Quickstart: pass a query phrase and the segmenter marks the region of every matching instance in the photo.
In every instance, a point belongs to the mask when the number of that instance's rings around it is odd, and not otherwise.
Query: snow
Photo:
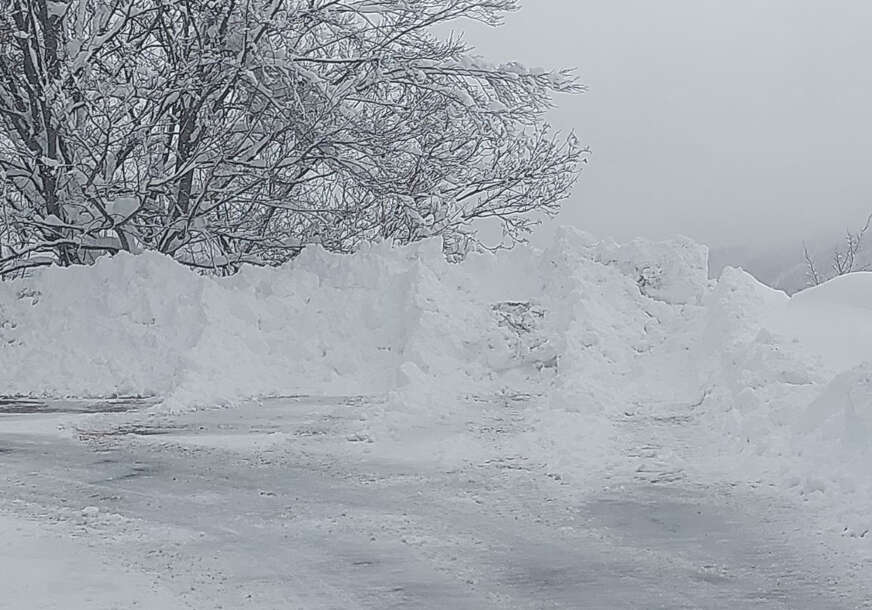
[[[725,439],[719,451],[721,468],[728,467],[737,476],[766,481],[830,513],[831,531],[858,536],[871,527],[872,488],[868,476],[871,400],[868,383],[872,341],[872,324],[867,297],[872,289],[872,274],[857,274],[836,279],[790,297],[760,284],[743,271],[727,268],[709,297],[705,341],[711,354],[719,354],[708,369],[710,394],[703,406],[712,426]]]
[[[102,552],[93,545],[32,521],[0,513],[0,588],[0,609],[17,610],[24,608],[38,608],[44,610],[84,610],[122,608],[164,609],[169,610],[189,607],[160,587],[144,574],[129,571],[119,564],[111,554]],[[81,513],[86,517],[97,515],[95,507],[86,507]]]
[[[621,417],[670,417],[678,407],[700,420],[695,457],[684,467],[725,481],[766,481],[773,486],[832,512],[832,528],[860,536],[872,523],[872,488],[866,472],[872,436],[872,272],[845,276],[791,297],[765,286],[740,269],[726,268],[717,280],[708,280],[707,249],[687,239],[619,244],[566,227],[545,250],[522,248],[496,254],[474,254],[458,265],[445,262],[438,239],[400,248],[379,243],[352,255],[330,254],[318,246],[307,246],[296,260],[278,269],[249,268],[232,277],[220,279],[194,274],[159,254],[119,254],[86,268],[41,270],[32,277],[0,284],[0,394],[43,396],[156,395],[165,400],[157,412],[181,411],[260,396],[315,395],[363,395],[373,397],[354,437],[361,447],[377,441],[383,455],[429,457],[447,467],[485,458],[493,449],[469,432],[469,421],[481,414],[479,400],[502,401],[514,427],[510,450],[580,485],[608,471],[622,439]],[[229,436],[217,432],[149,441],[242,450],[264,450],[290,441],[285,436],[266,432]]]
[[[139,200],[135,197],[117,197],[107,205],[107,213],[117,221],[122,221],[127,219],[133,215],[139,207]]]
[[[858,272],[835,278],[821,285],[807,289],[793,296],[785,311],[772,312],[767,323],[776,332],[790,340],[794,340],[801,344],[804,350],[818,357],[823,365],[834,374],[861,364],[872,359],[872,324],[872,272]]]
[[[352,256],[334,255],[310,246],[294,262],[280,269],[248,269],[227,280],[193,275],[169,259],[155,254],[127,255],[101,259],[92,268],[51,269],[32,278],[0,284],[0,326],[4,346],[0,354],[4,393],[90,396],[122,394],[200,396],[203,401],[268,394],[388,392],[422,372],[427,379],[451,377],[451,382],[466,387],[495,380],[501,371],[511,370],[519,377],[539,377],[539,368],[568,340],[564,336],[570,325],[580,325],[578,356],[603,334],[598,350],[629,351],[625,328],[629,323],[637,334],[645,322],[644,308],[657,306],[639,294],[633,277],[617,266],[596,262],[597,253],[586,251],[580,237],[566,232],[555,247],[545,252],[526,250],[499,256],[477,255],[460,266],[445,263],[437,239],[400,249],[376,245]],[[513,328],[499,310],[499,303],[512,301],[534,310],[542,300],[541,329]],[[611,302],[597,295],[605,289]]]
[[[479,401],[457,421],[417,427],[407,438],[365,440],[361,426],[379,420],[379,405],[371,399],[304,397],[253,401],[240,405],[170,414],[124,413],[109,419],[81,414],[76,425],[91,443],[0,434],[5,461],[0,476],[0,506],[38,518],[32,535],[19,540],[0,519],[0,539],[14,541],[8,548],[13,577],[26,568],[22,583],[44,578],[50,589],[4,588],[0,603],[16,608],[280,608],[441,607],[508,608],[573,607],[617,608],[662,607],[861,607],[870,590],[870,565],[851,565],[848,554],[830,552],[805,515],[776,498],[692,479],[656,486],[635,479],[656,476],[653,458],[607,488],[578,487],[560,463],[540,465],[511,440],[526,433],[529,404],[525,399]],[[287,435],[287,442],[267,446],[245,442],[261,431]],[[591,431],[579,427],[567,411],[562,429],[583,443]],[[131,431],[135,421],[163,426],[163,434]],[[639,420],[634,431],[648,437],[654,425]],[[459,466],[453,451],[474,462]],[[73,553],[79,562],[64,569]],[[213,442],[236,436],[240,442]],[[63,594],[67,603],[51,605]],[[104,578],[110,561],[112,580]]]

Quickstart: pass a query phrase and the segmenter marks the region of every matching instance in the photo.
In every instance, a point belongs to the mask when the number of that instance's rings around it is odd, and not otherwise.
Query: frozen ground
[[[447,423],[434,434],[490,448],[488,456],[450,467],[433,455],[400,450],[360,434],[372,405],[365,399],[298,397],[176,415],[149,412],[144,404],[105,403],[6,403],[0,418],[0,536],[0,608],[291,608],[404,607],[813,608],[854,608],[872,605],[872,566],[853,545],[838,545],[815,526],[814,513],[783,499],[764,486],[698,480],[683,465],[698,452],[693,406],[673,407],[670,417],[654,419],[628,414],[614,424],[624,431],[625,444],[582,490],[544,466],[509,451],[525,401],[498,399],[479,401],[477,418]],[[90,409],[119,411],[109,415],[84,415]]]

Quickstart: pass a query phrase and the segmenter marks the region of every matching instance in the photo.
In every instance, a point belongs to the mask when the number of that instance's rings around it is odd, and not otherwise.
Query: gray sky
[[[660,237],[681,232],[714,246],[813,239],[823,232],[861,223],[872,203],[872,0],[522,0],[525,6],[498,31],[472,27],[467,36],[485,57],[551,67],[575,66],[590,91],[582,96],[561,98],[552,121],[563,129],[573,128],[593,150],[593,159],[561,217],[562,222],[578,225],[599,235],[624,239],[637,235]]]

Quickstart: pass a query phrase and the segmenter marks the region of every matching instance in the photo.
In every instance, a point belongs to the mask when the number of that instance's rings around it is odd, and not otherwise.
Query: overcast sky
[[[872,202],[872,0],[522,0],[525,7],[498,30],[472,28],[467,36],[488,59],[516,59],[533,66],[575,66],[590,91],[582,96],[562,98],[552,120],[563,129],[573,128],[593,150],[592,160],[561,218],[600,235],[624,239],[637,235],[660,237],[680,232],[715,246],[772,240],[779,243],[818,237],[821,232],[859,223]]]

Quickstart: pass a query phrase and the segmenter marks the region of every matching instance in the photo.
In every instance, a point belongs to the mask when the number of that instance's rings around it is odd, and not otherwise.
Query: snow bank
[[[31,279],[0,284],[2,393],[67,395],[166,394],[179,389],[204,401],[262,393],[339,392],[377,393],[394,386],[399,368],[407,359],[426,369],[443,367],[447,357],[457,366],[497,326],[484,311],[471,311],[460,286],[441,286],[451,275],[436,243],[429,242],[405,249],[375,247],[348,258],[311,248],[292,264],[277,270],[249,269],[233,278],[222,280],[194,275],[167,258],[156,255],[119,255],[88,268],[50,270]]]
[[[740,270],[727,269],[705,301],[705,325],[697,353],[699,361],[706,362],[701,380],[711,388],[704,406],[710,427],[720,436],[721,470],[732,476],[742,475],[793,490],[806,499],[813,499],[834,513],[834,528],[856,536],[872,527],[868,506],[872,505],[872,480],[867,476],[872,444],[872,313],[869,298],[872,294],[872,274],[845,276],[790,297],[768,288]]]
[[[123,255],[99,260],[94,266],[46,270],[31,279],[0,283],[0,394],[78,395],[85,396],[166,392],[176,385],[189,365],[186,354],[199,340],[206,321],[203,314],[203,290],[206,283],[166,257],[153,254],[143,254],[138,256]]]
[[[772,313],[766,318],[766,324],[776,333],[802,346],[804,350],[818,358],[819,365],[833,375],[872,359],[872,272],[859,272],[835,278],[818,286],[800,292],[792,297],[786,310]]]
[[[101,396],[123,394],[173,395],[182,402],[202,402],[261,394],[325,393],[381,393],[430,380],[461,390],[486,387],[488,383],[524,383],[549,376],[559,366],[568,373],[628,367],[634,353],[650,341],[651,311],[662,305],[642,294],[645,288],[686,301],[706,283],[699,249],[687,248],[684,267],[661,265],[666,245],[635,243],[629,249],[595,243],[589,236],[567,229],[559,233],[553,247],[543,252],[525,248],[499,255],[475,255],[461,265],[444,262],[439,241],[431,240],[403,248],[376,245],[349,256],[328,253],[317,247],[307,248],[298,259],[279,269],[248,269],[229,279],[198,276],[157,254],[123,255],[102,259],[91,268],[49,269],[30,278],[0,284],[0,394]],[[691,268],[690,276],[666,270],[652,284],[640,279],[639,269]]]
[[[799,293],[791,298],[789,313],[780,320],[784,332],[795,336],[795,342],[830,364],[847,369],[835,376],[805,413],[805,428],[818,434],[830,430],[839,433],[831,435],[842,440],[845,448],[868,450],[872,441],[872,349],[872,273],[863,272],[846,275]],[[832,425],[834,421],[841,421],[844,425]]]

